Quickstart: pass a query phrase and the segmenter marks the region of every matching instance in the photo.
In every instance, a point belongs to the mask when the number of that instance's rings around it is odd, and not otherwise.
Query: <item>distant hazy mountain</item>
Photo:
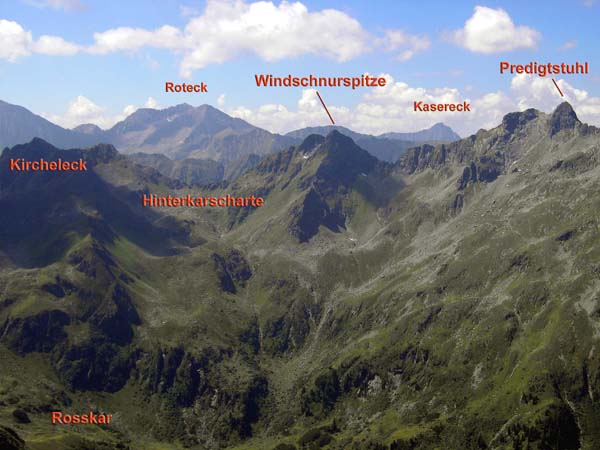
[[[333,131],[337,131],[342,134],[349,137],[355,141],[355,142],[359,139],[366,137],[373,137],[372,135],[368,135],[356,132],[352,130],[342,126],[332,125],[327,126],[307,127],[292,131],[287,133],[286,136],[292,137],[301,140],[303,140],[312,134],[317,134],[322,136],[326,136]]]
[[[430,128],[416,132],[402,133],[390,132],[377,136],[380,138],[386,138],[419,142],[432,142],[436,141],[443,142],[452,142],[460,139],[460,136],[449,127],[442,123],[437,123]]]
[[[138,110],[108,130],[104,130],[93,124],[83,124],[70,131],[54,124],[22,107],[0,101],[0,148],[9,147],[31,141],[35,137],[41,138],[59,148],[87,147],[100,143],[108,143],[114,145],[121,153],[133,153],[138,152],[163,154],[174,160],[189,158],[210,159],[226,164],[237,160],[251,154],[264,155],[277,151],[297,143],[296,139],[271,133],[237,118],[232,117],[208,105],[196,107],[184,104],[161,110],[143,108]]]
[[[381,160],[393,162],[397,160],[406,149],[418,145],[416,141],[405,140],[401,140],[393,138],[377,137],[372,135],[362,134],[341,126],[332,126],[312,127],[307,127],[287,133],[286,136],[301,140],[313,134],[325,136],[331,132],[336,131],[354,140],[357,145],[366,150],[372,155]]]
[[[173,159],[197,158],[212,159],[226,164],[250,153],[262,155],[274,152],[295,143],[293,139],[272,133],[254,126],[240,119],[232,117],[208,105],[203,105],[196,107],[186,104],[182,104],[162,110],[148,109],[140,109],[105,132],[94,134],[99,138],[111,143],[124,153],[140,152],[149,153],[161,153]]]
[[[429,129],[414,133],[390,133],[380,136],[361,134],[341,126],[311,127],[293,131],[284,136],[272,133],[230,116],[209,105],[194,106],[183,104],[160,110],[144,108],[138,110],[108,130],[104,130],[93,124],[83,124],[71,130],[64,129],[34,114],[22,107],[0,102],[0,143],[2,147],[28,142],[35,137],[39,137],[59,148],[87,147],[100,143],[111,143],[122,153],[162,154],[173,160],[198,159],[215,161],[222,164],[225,178],[232,179],[256,165],[263,156],[298,144],[311,134],[325,135],[335,130],[351,138],[360,146],[379,159],[393,162],[397,160],[405,150],[422,142],[452,141],[460,138],[451,129],[442,124],[438,124]],[[156,168],[163,167],[162,174],[174,176],[173,170],[178,171],[176,178],[187,183],[203,182],[215,179],[217,166],[208,167],[206,163],[170,164],[159,158],[142,160],[137,156],[138,162]],[[164,170],[165,164],[170,166]]]
[[[103,130],[101,128],[94,124],[89,123],[87,124],[83,124],[76,127],[71,130],[83,134],[97,136],[102,134]]]
[[[93,137],[76,131],[68,130],[56,125],[20,106],[10,104],[0,100],[0,150],[5,147],[9,147],[31,141],[35,137],[41,138],[60,148],[84,147],[92,145],[97,141]]]

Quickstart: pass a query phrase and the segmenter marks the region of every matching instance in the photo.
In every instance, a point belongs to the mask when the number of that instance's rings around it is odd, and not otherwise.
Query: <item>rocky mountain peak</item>
[[[303,140],[303,142],[298,146],[298,150],[303,153],[308,152],[312,150],[317,146],[324,142],[325,138],[321,135],[317,134],[311,134]]]
[[[352,139],[338,131],[339,130],[332,130],[331,132],[327,134],[326,139],[327,142],[334,142],[347,143],[351,142],[353,143]]]
[[[87,159],[94,163],[107,163],[111,161],[120,156],[119,153],[113,145],[107,144],[99,144],[95,146],[90,148],[87,153]]]
[[[62,150],[57,148],[43,139],[35,137],[29,143],[18,145],[6,150],[3,154],[1,158],[8,158],[21,157],[30,160],[41,158],[48,160],[55,158],[61,158],[65,160],[75,160],[79,158],[85,159],[91,167],[99,163],[107,163],[119,157],[120,156],[115,147],[109,144],[98,144],[87,149],[78,149]]]
[[[359,158],[363,164],[368,160],[374,162],[378,160],[365,150],[357,145],[353,139],[343,134],[336,130],[334,130],[327,134],[321,145],[321,149],[328,154],[328,158],[335,159],[339,158],[343,160]]]
[[[376,165],[378,160],[356,144],[352,139],[335,130],[327,135],[320,147],[320,151],[325,152],[326,156],[322,163],[317,175],[323,178],[344,185],[351,185],[356,177],[361,173],[369,173]]]
[[[562,130],[567,129],[572,129],[576,127],[576,125],[581,123],[578,118],[570,103],[565,101],[558,106],[553,112],[551,118],[550,127],[550,131],[551,137],[557,133]]]
[[[541,112],[531,108],[521,112],[513,112],[505,115],[502,121],[502,126],[504,127],[505,131],[511,134],[517,131],[522,129],[527,123],[538,118]]]

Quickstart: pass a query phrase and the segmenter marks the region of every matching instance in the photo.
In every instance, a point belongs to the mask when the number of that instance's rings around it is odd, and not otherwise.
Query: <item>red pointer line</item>
[[[563,97],[564,97],[563,93],[557,83],[554,79],[553,77],[552,80],[554,84],[558,90],[562,98]]]
[[[332,117],[328,109],[318,91],[315,91],[319,99],[331,121],[334,126],[335,124],[334,120]]]

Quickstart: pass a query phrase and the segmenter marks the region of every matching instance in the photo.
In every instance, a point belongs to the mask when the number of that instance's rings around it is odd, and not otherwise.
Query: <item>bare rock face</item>
[[[241,253],[237,250],[233,249],[224,257],[217,253],[213,253],[212,257],[215,272],[219,281],[220,288],[224,291],[235,294],[238,286],[241,287],[245,286],[246,281],[252,276],[252,271],[247,261]]]
[[[329,207],[329,206],[317,192],[315,189],[310,189],[306,195],[302,204],[294,213],[294,215],[290,230],[293,235],[297,237],[300,242],[306,242],[317,233],[320,225],[324,226],[335,232],[344,227],[345,220],[341,211]]]
[[[529,109],[523,112],[515,112],[505,115],[502,122],[502,126],[507,133],[513,133],[518,130],[523,128],[527,123],[538,118],[539,116],[539,112],[533,109]]]
[[[563,130],[569,129],[573,129],[581,124],[576,114],[571,105],[567,102],[563,102],[556,108],[551,117],[550,128],[550,135],[552,136]]]
[[[66,339],[67,335],[64,329],[71,321],[69,315],[60,310],[48,310],[28,317],[7,319],[5,323],[0,329],[0,334],[5,342],[14,350],[22,354],[33,352],[50,352],[58,343],[62,342]]]
[[[340,200],[345,193],[350,190],[358,178],[371,172],[378,164],[377,159],[355,144],[353,140],[335,130],[322,139],[316,135],[310,135],[298,148],[299,152],[306,153],[312,145],[315,152],[324,156],[314,176],[309,179],[305,185],[308,189],[301,204],[294,209],[290,231],[301,242],[306,242],[318,232],[319,226],[324,226],[332,231],[337,232],[345,228],[346,213]]]

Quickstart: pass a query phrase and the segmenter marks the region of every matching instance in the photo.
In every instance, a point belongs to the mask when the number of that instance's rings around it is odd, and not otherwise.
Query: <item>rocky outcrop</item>
[[[97,338],[89,341],[56,348],[52,355],[52,365],[63,382],[73,390],[90,390],[112,392],[116,392],[124,386],[128,379],[133,366],[133,359],[136,353],[131,353],[128,347],[123,348],[102,338]]]
[[[506,134],[510,135],[524,128],[527,123],[532,121],[538,118],[540,114],[538,110],[532,109],[527,109],[526,111],[520,112],[515,112],[507,114],[503,118],[501,126],[504,130]]]
[[[567,102],[563,102],[556,108],[551,117],[550,122],[550,135],[553,136],[562,130],[573,129],[580,125],[581,123],[571,105]]]
[[[259,420],[261,407],[269,391],[266,378],[255,372],[242,377],[236,376],[234,382],[226,380],[227,375],[220,372],[220,366],[229,362],[233,356],[232,352],[208,348],[199,353],[189,353],[181,347],[174,347],[143,354],[138,360],[134,379],[151,395],[159,394],[161,415],[168,415],[170,420],[167,427],[161,423],[155,423],[152,431],[159,438],[181,439],[191,446],[205,443],[205,441],[223,442],[247,438],[252,435],[252,424]],[[183,414],[184,408],[195,405],[195,412],[189,411],[184,419]]]
[[[246,282],[252,276],[252,272],[248,263],[241,253],[237,250],[233,249],[224,257],[217,253],[213,253],[212,257],[215,271],[221,288],[224,292],[237,293],[237,286],[244,287]]]
[[[457,184],[458,190],[464,190],[470,184],[479,182],[486,183],[490,183],[496,180],[504,171],[504,160],[499,156],[495,158],[490,158],[486,156],[482,156],[478,162],[472,161],[470,165],[464,168],[463,173]]]
[[[130,342],[133,336],[133,325],[139,325],[141,322],[136,309],[128,292],[120,283],[116,283],[104,297],[89,318],[89,322],[99,328],[103,334],[110,341],[123,345]]]
[[[46,310],[30,316],[24,317],[7,318],[4,324],[0,329],[0,339],[15,351],[23,354],[33,352],[50,352],[59,343],[63,341],[68,337],[64,327],[69,324],[71,320],[68,314],[61,310]]]
[[[334,232],[338,232],[345,227],[345,218],[340,207],[331,208],[315,189],[310,189],[304,198],[303,203],[292,212],[292,221],[290,225],[290,232],[294,236],[301,242],[306,242],[318,233],[319,226],[324,226]]]
[[[345,228],[345,224],[348,213],[343,206],[342,199],[354,186],[358,178],[365,176],[373,171],[380,163],[366,151],[359,147],[348,137],[343,135],[337,131],[333,131],[324,138],[317,135],[310,135],[298,148],[304,153],[308,152],[311,145],[317,156],[323,156],[314,176],[305,178],[300,187],[307,190],[302,201],[292,210],[292,219],[289,227],[290,233],[301,242],[306,242],[318,233],[319,227],[323,226],[334,232],[338,232]]]

